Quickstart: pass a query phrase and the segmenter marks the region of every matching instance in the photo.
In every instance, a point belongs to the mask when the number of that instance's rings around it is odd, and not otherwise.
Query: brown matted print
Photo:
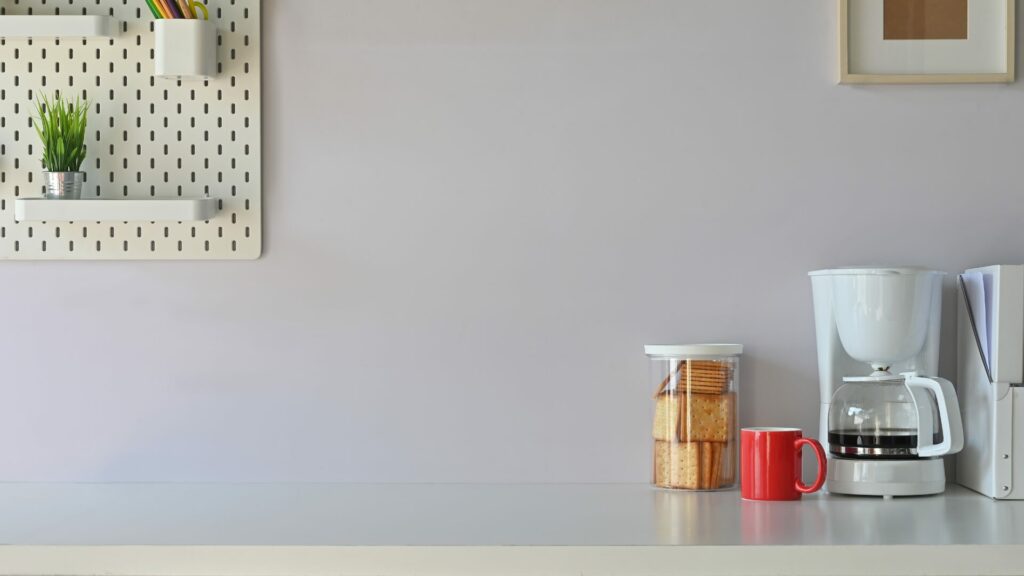
[[[884,40],[931,40],[968,39],[968,0],[884,0]]]

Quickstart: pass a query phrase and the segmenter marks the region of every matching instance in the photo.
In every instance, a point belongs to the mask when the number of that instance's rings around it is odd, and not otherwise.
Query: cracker
[[[681,377],[687,375],[694,377],[702,377],[709,378],[726,379],[730,377],[729,373],[725,371],[715,371],[693,370],[684,370],[679,373]]]
[[[700,474],[701,482],[700,489],[706,489],[712,488],[713,465],[714,455],[714,451],[713,446],[717,443],[707,442],[700,442],[700,461],[701,465]]]
[[[658,396],[656,402],[653,426],[653,436],[656,440],[667,441],[676,441],[678,437],[681,404],[678,395],[674,394],[663,394]]]
[[[722,381],[698,379],[692,379],[688,381],[684,380],[679,381],[676,389],[670,390],[667,388],[658,393],[661,394],[672,392],[681,394],[685,393],[718,394],[722,394],[728,391],[730,381],[726,380]]]
[[[717,443],[711,443],[712,453],[710,483],[709,488],[713,489],[717,489],[722,486],[721,477],[723,455],[725,451],[725,444],[715,442]]]
[[[657,486],[672,488],[698,489],[700,485],[700,444],[657,441],[655,445],[655,452],[654,479]]]
[[[680,384],[687,382],[695,382],[720,383],[725,383],[730,381],[729,379],[709,376],[697,375],[691,375],[691,377],[687,379],[685,376],[680,376],[679,381]]]
[[[719,483],[720,486],[730,486],[735,484],[736,478],[737,463],[736,456],[736,450],[737,442],[733,441],[724,445],[722,452],[722,458],[721,473]]]
[[[700,360],[692,359],[687,361],[688,365],[692,368],[711,369],[726,369],[730,368],[730,362],[727,360]]]
[[[732,375],[728,373],[722,372],[687,371],[686,371],[682,371],[679,375],[680,380],[684,380],[688,378],[692,380],[695,379],[711,380],[716,381],[726,381],[731,379]]]
[[[688,393],[707,394],[722,394],[726,392],[728,386],[724,383],[720,384],[698,383],[692,383],[687,387],[681,387],[680,392],[683,393],[690,392]]]
[[[679,424],[679,439],[690,442],[705,441],[726,442],[732,437],[733,419],[734,395],[730,393],[721,395],[689,394],[680,396],[680,407],[682,418]]]
[[[680,380],[685,381],[688,373],[691,382],[695,380],[704,379],[717,382],[728,382],[732,377],[732,369],[730,365],[725,363],[713,361],[681,361],[677,366],[675,372],[680,376]],[[659,387],[656,395],[660,394],[667,390],[672,378],[671,374],[664,378]]]

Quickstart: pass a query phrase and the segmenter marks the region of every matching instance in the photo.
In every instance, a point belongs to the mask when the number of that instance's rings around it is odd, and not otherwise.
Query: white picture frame
[[[884,0],[838,0],[839,12],[839,84],[928,84],[951,83],[1011,83],[1015,81],[1016,0],[971,0],[971,41],[897,40],[884,41],[876,29],[865,30],[865,14],[873,11],[879,13]],[[927,58],[906,58],[902,60],[926,61],[928,66],[912,65],[900,71],[900,63],[891,64],[885,61],[894,54],[925,54]],[[941,69],[946,61],[952,69],[948,72]],[[873,21],[876,14],[871,13],[871,26],[881,27]]]

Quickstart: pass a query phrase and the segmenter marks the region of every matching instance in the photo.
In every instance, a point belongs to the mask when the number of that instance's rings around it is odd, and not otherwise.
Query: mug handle
[[[823,486],[826,480],[827,468],[827,463],[825,453],[821,444],[816,440],[808,438],[798,438],[794,443],[795,450],[800,451],[805,444],[813,448],[817,459],[818,467],[818,472],[817,477],[813,485],[809,486],[803,484],[801,477],[796,480],[796,488],[799,493],[807,494],[819,491]]]

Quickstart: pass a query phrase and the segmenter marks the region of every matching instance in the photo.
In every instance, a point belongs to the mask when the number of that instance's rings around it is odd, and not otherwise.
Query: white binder
[[[1024,266],[1006,265],[971,269],[962,275],[958,283],[958,388],[966,445],[957,457],[957,480],[959,484],[996,499],[1024,499],[1024,358]]]

